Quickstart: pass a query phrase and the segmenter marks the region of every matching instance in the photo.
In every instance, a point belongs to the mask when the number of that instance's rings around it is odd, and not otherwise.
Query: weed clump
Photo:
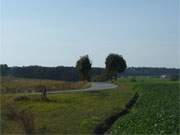
[[[17,106],[11,103],[8,103],[6,106],[6,117],[11,120],[15,121],[20,124],[23,129],[25,133],[25,134],[30,135],[34,134],[35,133],[35,129],[34,116],[30,109],[28,108],[29,109],[25,109],[21,110],[17,108]]]
[[[16,101],[25,101],[30,100],[30,98],[26,96],[19,96],[14,99]]]

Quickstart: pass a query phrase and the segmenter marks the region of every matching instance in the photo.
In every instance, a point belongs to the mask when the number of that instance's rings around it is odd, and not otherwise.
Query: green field
[[[180,100],[179,96],[180,92],[179,85],[180,83],[176,82],[164,81],[158,80],[160,81],[149,81],[149,83],[146,79],[145,82],[140,84],[138,81],[134,88],[140,95],[140,97],[137,103],[131,111],[131,112],[126,115],[123,117],[119,118],[119,120],[115,122],[115,123],[112,128],[109,132],[113,135],[117,135],[122,134],[122,135],[137,134],[174,134],[178,135],[179,134],[180,126],[179,120],[180,112],[179,108]]]
[[[116,113],[122,111],[129,100],[133,97],[137,91],[139,95],[137,102],[129,112],[129,113],[119,118],[108,132],[109,133],[117,135],[122,134],[168,134],[178,134],[179,126],[179,90],[179,82],[175,81],[162,80],[155,78],[136,78],[136,80],[129,78],[120,79],[116,82],[114,82],[120,86],[115,90],[108,90],[102,91],[69,93],[55,94],[48,94],[48,101],[41,100],[41,94],[1,94],[1,128],[2,134],[22,134],[26,133],[45,134],[93,134],[95,128],[100,124],[104,122],[104,120]]]

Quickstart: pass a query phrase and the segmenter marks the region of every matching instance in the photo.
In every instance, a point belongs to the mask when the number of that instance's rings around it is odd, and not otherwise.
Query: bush
[[[108,77],[106,73],[102,73],[104,74],[98,75],[93,79],[93,81],[98,82],[104,82],[108,80]]]
[[[172,75],[172,77],[171,75],[169,79],[172,81],[178,81],[180,77],[177,75]]]
[[[26,96],[19,96],[14,99],[16,101],[23,101],[30,100],[30,98]]]
[[[132,82],[136,82],[136,80],[137,82],[136,77],[131,77],[130,80]]]

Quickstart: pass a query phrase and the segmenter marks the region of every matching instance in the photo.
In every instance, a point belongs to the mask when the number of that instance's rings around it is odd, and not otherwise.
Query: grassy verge
[[[117,90],[113,90],[86,92],[74,93],[54,94],[48,96],[49,101],[40,101],[40,95],[29,95],[24,98],[19,98],[22,100],[16,100],[18,96],[23,96],[17,94],[13,95],[9,94],[1,95],[2,113],[1,125],[2,127],[2,134],[6,134],[11,133],[18,134],[26,132],[24,127],[23,129],[23,125],[29,123],[23,123],[22,120],[18,121],[19,116],[17,119],[13,119],[6,114],[10,111],[21,113],[25,110],[24,115],[28,117],[33,116],[30,125],[34,120],[34,125],[29,127],[33,127],[34,133],[41,134],[92,134],[96,126],[113,114],[118,112],[122,110],[124,106],[128,101],[134,95],[134,91],[128,86],[121,85]],[[10,101],[8,100],[12,100],[11,105],[15,106],[16,110],[9,110],[6,104]]]
[[[110,131],[111,135],[117,135],[122,134],[120,135],[139,134],[179,134],[180,127],[179,120],[180,109],[179,106],[180,103],[179,98],[180,91],[178,82],[174,82],[164,81],[165,82],[159,81],[160,82],[154,81],[149,81],[149,84],[146,80],[143,84],[138,82],[136,83],[134,88],[137,90],[140,95],[139,99],[132,111],[123,117],[119,118],[119,120],[115,123]]]
[[[2,78],[1,79],[1,86],[0,88],[1,92],[5,93],[9,93],[26,92],[30,92],[39,91],[44,87],[45,87],[49,90],[47,91],[59,90],[76,89],[81,89],[85,88],[90,87],[90,83],[86,82],[67,82],[51,80],[47,80],[33,79],[29,79],[11,78],[4,77]]]

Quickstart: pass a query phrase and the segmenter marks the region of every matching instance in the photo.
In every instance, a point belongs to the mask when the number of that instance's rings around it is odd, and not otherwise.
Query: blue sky
[[[92,60],[93,66],[100,67],[104,67],[105,57],[110,53],[117,53],[122,55],[127,61],[128,66],[172,67],[180,67],[179,60],[180,56],[178,54],[180,51],[178,39],[178,4],[179,6],[178,0],[1,0],[1,33],[0,37],[2,42],[1,49],[1,63],[6,63],[10,66],[23,66],[31,65],[54,66],[60,65],[69,66],[74,66],[79,57],[83,55],[88,54]]]

